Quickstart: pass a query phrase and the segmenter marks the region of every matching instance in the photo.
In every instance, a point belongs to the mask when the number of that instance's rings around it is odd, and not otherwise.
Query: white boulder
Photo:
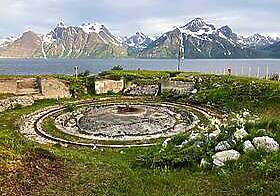
[[[279,145],[273,138],[266,136],[262,136],[264,137],[257,137],[253,139],[253,143],[257,149],[262,149],[266,151],[275,151],[279,150]]]
[[[222,141],[220,142],[219,142],[215,148],[215,151],[222,151],[227,150],[231,148],[230,144],[226,141]]]
[[[237,140],[241,140],[245,137],[249,135],[248,134],[247,131],[243,128],[239,129],[237,128],[236,133],[235,131],[234,136]]]
[[[251,141],[247,140],[243,143],[243,150],[244,152],[255,151],[256,150],[254,146]]]
[[[212,156],[213,162],[213,164],[219,167],[224,165],[226,161],[235,160],[239,159],[240,155],[240,153],[238,151],[234,150],[228,150],[226,151],[218,152],[214,155]]]

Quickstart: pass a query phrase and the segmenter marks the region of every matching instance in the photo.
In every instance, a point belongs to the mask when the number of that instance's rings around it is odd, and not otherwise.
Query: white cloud
[[[277,34],[280,30],[279,22],[280,14],[278,10],[280,6],[280,0],[257,0],[251,1],[237,0],[233,1],[223,0],[197,0],[193,1],[185,0],[135,0],[137,1],[129,0],[0,0],[0,36],[16,35],[27,29],[32,29],[37,32],[42,33],[49,31],[56,23],[62,19],[67,23],[77,25],[86,22],[98,21],[107,25],[116,32],[127,35],[139,30],[152,34],[157,34],[165,32],[169,30],[174,26],[179,26],[183,25],[190,20],[196,17],[201,17],[217,26],[228,25],[233,28],[235,32],[247,35],[254,33],[273,34]]]

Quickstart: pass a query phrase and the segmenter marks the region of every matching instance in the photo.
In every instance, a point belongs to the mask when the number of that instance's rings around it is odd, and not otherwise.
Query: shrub
[[[175,136],[171,139],[171,143],[175,145],[180,145],[189,138],[189,135],[188,135],[184,133],[181,133]]]
[[[180,148],[171,147],[164,149],[162,149],[158,151],[158,149],[152,152],[143,155],[138,157],[137,161],[139,164],[149,168],[175,168],[173,169],[180,168],[188,168],[193,169],[197,168],[201,160],[204,156],[204,152],[202,148],[198,148],[193,146],[186,146],[188,147]]]
[[[114,65],[116,66],[113,66],[111,70],[123,70],[123,66],[119,65]]]

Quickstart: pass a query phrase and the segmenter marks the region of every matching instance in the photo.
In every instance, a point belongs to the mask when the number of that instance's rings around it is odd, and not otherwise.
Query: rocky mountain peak
[[[228,25],[224,26],[218,29],[218,31],[222,33],[223,35],[227,37],[231,37],[231,36],[233,33],[232,29],[228,26],[226,26]]]
[[[144,48],[154,41],[149,37],[143,33],[141,32],[136,32],[136,33],[125,40],[124,45],[131,47],[140,48]]]
[[[85,23],[81,25],[80,28],[82,28],[87,34],[94,33],[100,33],[102,31],[107,31],[106,27],[102,24],[98,23]]]
[[[245,39],[245,43],[246,41],[247,45],[257,47],[267,47],[265,46],[271,45],[277,42],[277,39],[274,39],[268,36],[264,36],[259,34],[253,34],[255,35],[250,36],[246,38]]]
[[[203,19],[199,18],[196,18],[194,19],[185,25],[186,26],[181,27],[182,29],[189,30],[193,32],[196,32],[202,29],[214,29],[214,26],[206,23]]]
[[[67,28],[67,27],[61,20],[57,25],[56,27],[59,28]]]
[[[34,32],[30,30],[29,30],[27,31],[26,31],[22,34],[22,38],[27,37],[36,37],[36,38],[40,36]]]

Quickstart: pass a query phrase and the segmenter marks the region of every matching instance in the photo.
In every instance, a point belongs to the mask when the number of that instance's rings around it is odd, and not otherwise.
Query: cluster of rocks
[[[264,150],[268,152],[273,151],[278,151],[279,149],[279,144],[272,138],[267,136],[264,136],[260,137],[255,137],[252,142],[249,140],[244,141],[243,144],[243,150],[245,153],[259,149],[260,149]],[[240,155],[238,151],[231,149],[231,147],[226,141],[222,141],[216,146],[215,150],[217,151],[221,150],[223,151],[218,152],[212,156],[213,162],[214,165],[219,166],[223,166],[225,162],[226,161],[239,159]]]
[[[159,91],[159,86],[157,85],[151,85],[143,86],[135,85],[135,84],[130,87],[124,90],[124,93],[128,95],[156,95]]]
[[[11,97],[4,99],[0,100],[0,112],[2,112],[9,109],[12,109],[18,106],[29,106],[33,104],[34,102],[34,98],[31,96],[14,96],[16,97]]]
[[[225,162],[233,160],[238,160],[242,153],[247,153],[253,151],[260,150],[264,150],[268,152],[273,152],[279,150],[279,146],[278,142],[271,137],[267,136],[256,137],[252,139],[252,141],[244,139],[249,135],[244,128],[239,129],[237,128],[235,132],[227,140],[221,141],[214,147],[215,154],[211,157],[213,161],[213,165],[217,167],[224,166]],[[204,146],[207,142],[215,140],[219,134],[215,137],[209,137],[210,134],[206,134],[192,133],[188,140],[184,141],[181,145],[175,146],[180,148],[192,142],[194,146],[199,147]],[[243,152],[239,152],[233,148],[237,143],[241,141],[242,145]],[[171,141],[170,137],[163,142],[162,147],[166,147]],[[211,164],[202,158],[200,166],[205,166]],[[207,138],[206,141],[199,138]]]
[[[223,166],[225,161],[232,160],[237,160],[240,156],[240,152],[237,151],[231,148],[238,142],[243,142],[243,152],[245,153],[259,149],[267,151],[267,152],[272,151],[277,151],[279,148],[279,144],[273,138],[266,136],[259,137],[255,137],[252,141],[248,140],[243,141],[243,139],[247,137],[249,135],[245,129],[241,128],[242,129],[237,129],[236,131],[230,139],[226,141],[222,141],[217,144],[215,148],[216,154],[212,155],[213,163],[214,165],[219,166]]]

